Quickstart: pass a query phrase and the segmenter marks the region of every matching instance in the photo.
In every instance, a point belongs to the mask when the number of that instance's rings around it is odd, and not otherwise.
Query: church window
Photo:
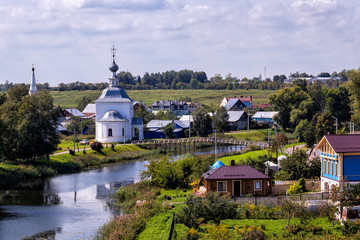
[[[112,129],[110,127],[108,130],[108,137],[112,137]]]
[[[122,128],[122,136],[124,136],[124,128]]]

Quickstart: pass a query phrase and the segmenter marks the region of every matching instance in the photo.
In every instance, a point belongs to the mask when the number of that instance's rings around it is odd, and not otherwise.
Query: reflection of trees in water
[[[97,187],[97,193],[96,198],[98,199],[102,199],[106,200],[106,204],[105,207],[113,216],[117,216],[121,215],[121,209],[120,209],[116,206],[116,202],[115,198],[110,197],[122,187],[134,183],[134,180],[127,180],[129,181],[124,180],[126,181],[112,182],[111,182],[107,184],[98,184]]]
[[[11,213],[4,211],[1,207],[0,209],[0,221],[6,219],[14,218],[19,217],[19,215],[15,213]]]
[[[60,233],[62,232],[62,228],[60,227],[54,228],[56,229],[46,231],[33,235],[29,237],[24,238],[21,240],[31,240],[46,239],[50,240],[55,239],[56,235],[56,233]]]
[[[1,193],[0,196],[0,203],[2,204],[19,205],[50,205],[59,204],[61,199],[60,198],[57,194],[44,194],[43,191],[15,190],[9,190],[11,191],[6,191]]]

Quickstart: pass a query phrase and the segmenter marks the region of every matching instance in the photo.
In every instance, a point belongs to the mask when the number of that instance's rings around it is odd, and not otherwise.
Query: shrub
[[[295,235],[301,231],[303,230],[301,226],[299,225],[293,224],[295,225],[289,225],[288,228],[289,233]]]
[[[236,204],[230,201],[226,197],[222,197],[217,193],[210,192],[203,198],[196,197],[192,195],[189,196],[185,202],[186,206],[180,210],[177,215],[177,219],[180,223],[184,223],[187,227],[192,228],[190,227],[198,228],[200,223],[204,220],[206,222],[212,220],[218,225],[222,219],[230,219],[236,217]]]
[[[199,232],[197,231],[193,228],[191,228],[187,233],[186,239],[189,240],[196,240],[200,238]]]
[[[96,151],[99,152],[103,149],[103,146],[101,142],[95,141],[93,143],[92,142],[90,146],[91,148],[92,149]]]
[[[304,178],[300,178],[302,179],[299,179],[298,183],[300,186],[302,190],[302,192],[305,192],[306,190],[306,180]]]
[[[341,229],[342,234],[346,236],[352,235],[358,233],[360,229],[360,225],[358,221],[357,220],[355,221],[344,221],[342,226]]]
[[[288,193],[291,194],[297,194],[302,192],[302,188],[298,183],[294,183],[294,184],[290,186]]]
[[[310,225],[306,227],[306,231],[309,232],[310,232],[315,235],[322,232],[323,230],[324,229],[320,226],[316,226]]]
[[[69,149],[69,153],[70,155],[74,155],[75,153],[75,151],[71,149]]]

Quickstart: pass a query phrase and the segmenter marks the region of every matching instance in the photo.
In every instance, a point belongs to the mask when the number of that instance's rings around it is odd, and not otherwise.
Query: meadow
[[[267,103],[270,95],[276,92],[275,90],[261,90],[253,89],[247,90],[243,89],[231,90],[206,90],[202,89],[196,90],[191,89],[181,90],[165,89],[167,90],[128,90],[127,93],[129,97],[136,101],[144,101],[147,106],[151,106],[153,102],[162,100],[179,100],[187,98],[190,98],[192,102],[200,102],[205,105],[212,107],[216,109],[220,104],[223,98],[227,96],[228,97],[253,96],[253,104],[258,104]],[[81,98],[85,96],[90,97],[94,101],[100,96],[102,91],[98,90],[92,91],[52,91],[50,92],[54,99],[54,104],[63,107],[71,108],[76,107]]]

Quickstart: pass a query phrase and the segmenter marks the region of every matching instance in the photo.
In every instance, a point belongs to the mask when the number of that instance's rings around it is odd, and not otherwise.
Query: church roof
[[[129,97],[124,89],[117,87],[109,87],[105,89],[104,89],[100,97],[95,101],[96,103],[101,102],[133,102],[133,100]]]
[[[97,121],[101,121],[112,122],[122,121],[126,121],[126,119],[118,112],[113,110],[109,110],[111,111],[106,112],[100,120]]]

